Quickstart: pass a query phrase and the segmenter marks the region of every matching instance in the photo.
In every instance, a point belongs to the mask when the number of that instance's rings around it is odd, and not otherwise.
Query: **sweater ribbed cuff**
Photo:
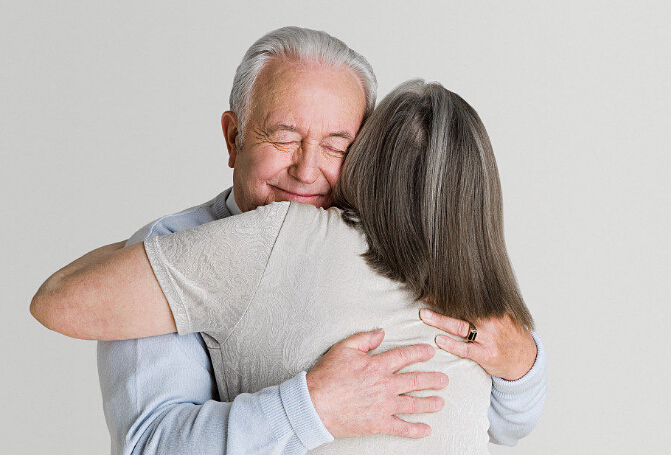
[[[306,378],[306,372],[301,372],[294,378],[281,384],[280,387],[280,395],[289,420],[297,436],[306,448],[310,450],[315,448],[334,439],[323,424],[316,410],[309,394]]]
[[[301,372],[293,378],[282,383],[275,393],[267,393],[260,397],[260,404],[263,411],[278,439],[282,439],[291,434],[296,438],[295,442],[303,445],[306,450],[311,450],[325,443],[333,441],[333,437],[324,426],[315,409],[308,391],[305,372]],[[293,446],[290,441],[287,446]]]
[[[534,332],[532,335],[537,347],[537,354],[534,364],[531,369],[526,375],[519,379],[514,381],[509,381],[498,377],[492,376],[493,386],[498,392],[509,395],[516,395],[522,393],[538,386],[545,382],[546,375],[545,373],[547,356],[543,346],[538,336]]]

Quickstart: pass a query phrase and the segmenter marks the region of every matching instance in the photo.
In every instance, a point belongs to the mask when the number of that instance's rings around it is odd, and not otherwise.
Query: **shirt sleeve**
[[[539,337],[533,333],[532,334],[537,346],[537,354],[535,362],[530,371],[523,377],[515,381],[508,381],[504,379],[492,376],[492,384],[491,401],[488,413],[490,424],[489,434],[491,442],[514,447],[520,439],[526,436],[532,431],[539,419],[545,400],[547,385],[546,369],[547,355]]]
[[[270,204],[242,214],[215,221],[169,235],[151,238],[145,241],[145,249],[156,277],[169,303],[180,335],[206,331],[229,332],[234,328],[251,301],[261,280],[274,245],[289,207],[288,202]]]

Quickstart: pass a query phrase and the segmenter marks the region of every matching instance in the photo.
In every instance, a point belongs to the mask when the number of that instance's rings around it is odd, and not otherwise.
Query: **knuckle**
[[[370,378],[374,378],[379,379],[385,376],[385,370],[383,366],[380,362],[374,361],[370,361],[366,363],[364,370],[365,370],[365,374],[369,376]]]
[[[409,401],[408,406],[407,413],[412,414],[416,414],[422,412],[420,408],[420,404],[416,398],[414,398]]]
[[[410,362],[412,360],[413,356],[413,351],[410,349],[399,349],[399,351],[397,352],[399,359],[400,360],[404,363]]]
[[[469,344],[465,344],[464,349],[464,356],[468,358],[471,358],[473,353],[473,349],[471,345]]]
[[[421,379],[420,375],[417,373],[411,373],[411,384],[414,390],[419,390],[420,387],[422,382]]]
[[[392,381],[388,380],[384,380],[378,383],[381,391],[385,397],[393,396],[397,395],[395,388]]]
[[[380,434],[397,435],[399,430],[394,418],[389,418],[389,422],[382,428],[380,430]]]
[[[467,337],[469,333],[470,329],[470,325],[465,321],[459,321],[458,330],[460,336],[463,337]]]
[[[409,424],[405,423],[406,424],[399,424],[397,427],[397,435],[403,437],[410,437],[412,433],[412,428]]]

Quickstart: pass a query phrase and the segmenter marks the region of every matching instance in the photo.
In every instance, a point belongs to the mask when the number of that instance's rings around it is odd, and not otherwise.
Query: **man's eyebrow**
[[[284,131],[299,132],[297,128],[291,125],[283,123],[279,123],[271,126],[266,129],[267,134],[271,134],[278,131]]]
[[[287,131],[301,133],[298,128],[289,124],[281,123],[277,123],[266,128],[266,134],[269,135],[278,131]],[[336,137],[343,138],[349,140],[353,140],[353,136],[346,131],[340,131],[329,134],[328,137]]]
[[[353,136],[347,132],[345,131],[339,131],[341,132],[337,132],[330,134],[329,133],[329,137],[338,137],[343,138],[348,140],[352,140],[353,138]]]

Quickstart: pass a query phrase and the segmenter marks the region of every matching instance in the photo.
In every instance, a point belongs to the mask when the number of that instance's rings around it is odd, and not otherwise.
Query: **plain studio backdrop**
[[[669,227],[671,115],[670,8],[666,1],[460,2],[347,1],[329,2],[103,1],[2,1],[0,24],[1,207],[5,217],[0,290],[5,311],[2,331],[0,452],[8,454],[104,454],[110,451],[97,378],[94,342],[70,339],[42,328],[27,312],[31,297],[48,275],[91,249],[126,238],[152,219],[207,201],[232,184],[220,123],[236,67],[250,44],[269,30],[291,24],[328,31],[368,58],[377,73],[380,99],[399,83],[415,76],[438,81],[467,100],[479,113],[491,136],[502,180],[507,245],[522,290],[548,352],[549,391],[538,427],[514,449],[491,446],[492,454],[618,454],[667,452],[671,402],[667,381],[671,372],[669,341],[671,278]]]

